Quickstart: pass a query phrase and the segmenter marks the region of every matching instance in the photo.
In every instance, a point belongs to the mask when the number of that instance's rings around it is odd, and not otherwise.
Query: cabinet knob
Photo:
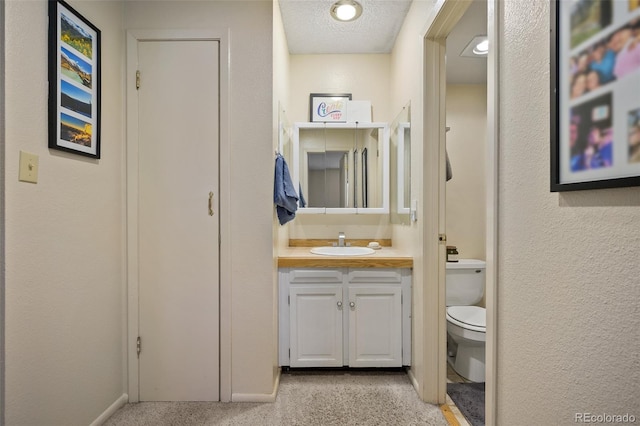
[[[354,302],[350,302],[349,305],[351,308],[355,308],[355,304]]]
[[[338,309],[342,309],[342,307],[343,303],[340,301],[338,301],[337,304]]]

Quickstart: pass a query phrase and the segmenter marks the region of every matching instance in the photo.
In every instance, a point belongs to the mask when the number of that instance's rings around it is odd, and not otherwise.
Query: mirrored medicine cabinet
[[[298,122],[293,124],[292,137],[293,184],[299,191],[300,199],[298,213],[305,214],[345,214],[349,213],[368,214],[389,214],[389,127],[387,123],[380,122],[366,123],[332,123]]]

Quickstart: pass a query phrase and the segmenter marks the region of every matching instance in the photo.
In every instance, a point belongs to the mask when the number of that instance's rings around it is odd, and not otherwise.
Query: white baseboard
[[[278,370],[278,374],[274,383],[273,393],[269,394],[254,394],[236,393],[232,393],[231,402],[262,402],[266,403],[271,402],[275,402],[279,386],[280,376],[280,370]]]
[[[112,404],[97,418],[89,426],[97,426],[101,425],[114,414],[114,413],[128,402],[128,394],[123,394]]]
[[[419,385],[417,380],[412,369],[408,369],[407,372],[409,378],[412,385],[418,394],[419,396],[420,394],[419,389]]]

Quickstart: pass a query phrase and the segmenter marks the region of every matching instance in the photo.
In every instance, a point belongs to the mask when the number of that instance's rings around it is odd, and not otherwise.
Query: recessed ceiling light
[[[331,6],[330,13],[333,18],[339,21],[346,22],[352,21],[358,18],[362,13],[362,6],[357,1],[353,0],[340,0]]]
[[[473,49],[473,53],[477,54],[478,55],[485,55],[488,53],[489,41],[485,39],[476,45]]]
[[[489,48],[489,43],[486,35],[478,35],[472,39],[461,53],[460,56],[467,57],[473,57],[475,58],[480,57],[484,57],[488,54]]]

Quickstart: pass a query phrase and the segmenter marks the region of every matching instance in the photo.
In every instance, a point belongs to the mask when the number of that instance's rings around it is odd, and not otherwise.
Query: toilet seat
[[[480,332],[486,332],[486,309],[478,306],[451,306],[447,308],[447,320],[456,325],[465,329]]]

